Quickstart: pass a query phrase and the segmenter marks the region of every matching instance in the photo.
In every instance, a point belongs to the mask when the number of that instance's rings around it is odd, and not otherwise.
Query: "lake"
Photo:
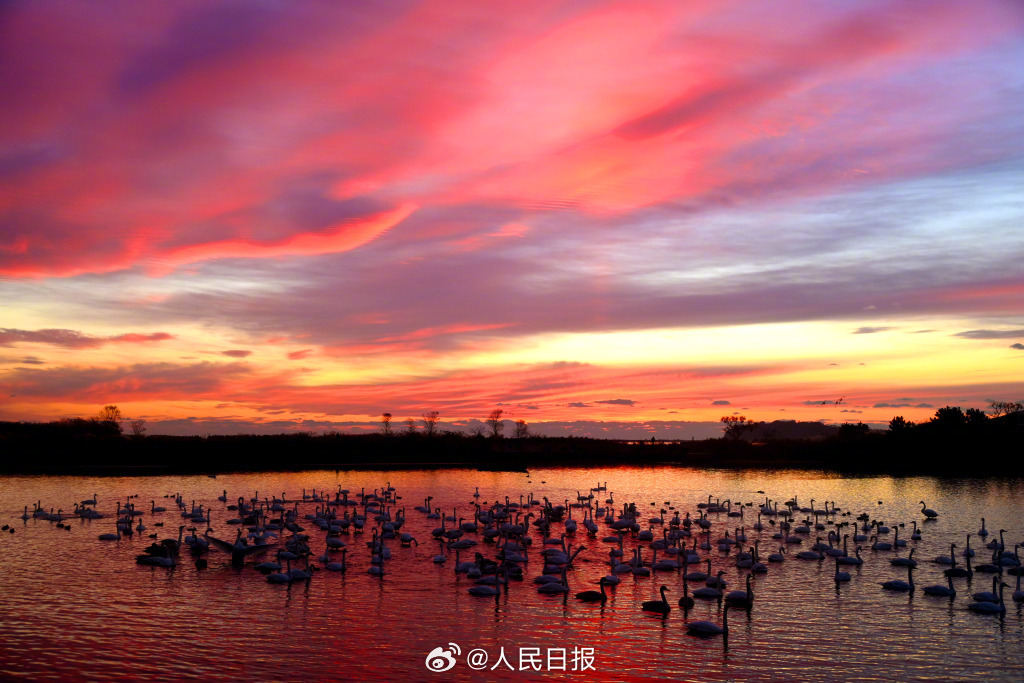
[[[1010,599],[1018,578],[1005,572],[1005,615],[978,614],[970,610],[971,592],[991,590],[991,574],[955,579],[956,598],[926,596],[922,587],[946,582],[936,558],[956,543],[957,562],[970,534],[975,565],[992,560],[986,544],[1003,535],[1008,556],[1024,538],[1024,484],[1022,480],[850,477],[807,471],[702,470],[674,467],[551,468],[517,472],[458,470],[320,471],[148,477],[21,476],[0,478],[0,518],[16,532],[0,534],[2,636],[0,678],[33,680],[259,680],[574,680],[586,677],[620,681],[665,680],[1021,680],[1024,675],[1024,607]],[[702,619],[721,625],[724,606],[718,600],[701,600],[683,613],[681,570],[653,570],[650,577],[621,573],[605,604],[577,601],[576,592],[599,589],[598,580],[610,572],[609,552],[620,546],[602,540],[614,533],[601,514],[595,537],[582,526],[565,538],[571,552],[584,545],[567,572],[569,594],[541,595],[532,579],[543,572],[543,535],[533,525],[522,580],[513,580],[496,598],[469,595],[474,580],[455,571],[456,555],[431,536],[441,522],[414,508],[431,496],[430,507],[471,523],[476,505],[528,501],[530,493],[539,504],[522,508],[538,516],[546,498],[554,506],[583,502],[618,512],[634,502],[639,526],[662,539],[676,513],[697,520],[702,502],[729,501],[742,518],[710,511],[712,550],[697,550],[728,583],[727,591],[743,589],[749,570],[736,567],[736,550],[721,552],[715,540],[742,527],[750,545],[757,539],[762,559],[786,545],[786,559],[753,576],[753,608],[728,610],[729,637],[689,637],[683,624]],[[297,510],[316,567],[326,550],[326,534],[305,518],[326,506],[312,497],[346,490],[350,502],[391,488],[385,508],[392,518],[404,507],[404,531],[418,539],[418,546],[387,539],[383,576],[371,575],[372,510],[361,533],[343,533],[347,572],[314,571],[311,580],[272,585],[253,565],[275,558],[279,537],[235,567],[228,552],[211,548],[206,569],[197,569],[186,545],[172,568],[135,563],[152,539],[177,539],[179,525],[208,526],[184,519],[174,497],[208,510],[213,537],[234,541],[237,498],[284,499],[283,507]],[[836,585],[834,560],[800,560],[795,556],[834,528],[851,536],[863,513],[890,528],[881,541],[906,540],[907,547],[878,551],[861,542],[863,564],[844,566],[851,579]],[[817,516],[797,511],[793,519],[812,522],[800,545],[773,539],[783,518],[763,516],[761,532],[753,529],[761,505],[769,498],[782,511],[793,497],[803,509],[838,506],[838,513]],[[99,534],[114,533],[117,508],[131,499],[145,529],[115,541],[100,541]],[[913,549],[915,593],[884,591],[880,583],[908,576],[889,562]],[[493,559],[497,549],[478,532],[463,535],[480,543],[460,553],[464,563],[476,552]],[[623,539],[624,561],[640,546],[645,562],[653,560],[650,543],[628,535]],[[94,497],[102,520],[73,517],[74,503]],[[657,599],[664,584],[671,609],[667,616],[644,611],[640,603]],[[47,510],[63,509],[63,521],[31,517],[35,502]],[[362,505],[331,506],[338,516],[364,510]],[[551,523],[549,533],[560,538],[565,520]],[[919,500],[939,514],[927,522]],[[427,669],[428,654],[440,647],[432,663],[441,673]],[[583,508],[570,508],[573,520],[581,523]],[[912,522],[917,522],[922,538],[911,540]],[[689,548],[703,536],[680,538]],[[984,516],[989,536],[978,536]],[[690,593],[704,583],[688,582]]]

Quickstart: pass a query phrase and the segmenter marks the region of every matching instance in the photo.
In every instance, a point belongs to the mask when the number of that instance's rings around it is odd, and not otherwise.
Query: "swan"
[[[151,500],[151,513],[165,512],[167,510],[163,507],[159,507],[155,505],[155,500]]]
[[[863,561],[860,555],[860,545],[855,548],[855,556],[852,557],[848,556],[836,557],[837,564],[850,565],[862,565]],[[913,548],[910,553],[913,554]]]
[[[637,548],[633,559],[628,562],[632,567],[632,573],[637,576],[650,576],[650,568],[645,566],[644,565],[641,555],[641,549]]]
[[[617,559],[611,551],[609,554],[612,573],[604,577],[608,585],[615,585],[620,583],[621,579],[616,574],[619,564]],[[626,570],[628,572],[628,564]]]
[[[909,554],[907,558],[894,558],[890,560],[891,565],[898,566],[917,566],[917,561],[913,559],[913,555],[916,549],[912,547]]]
[[[1004,582],[999,583],[999,595],[996,602],[976,602],[968,605],[969,609],[976,612],[992,614],[1005,612],[1005,606],[1002,597],[1004,587],[1009,586]]]
[[[503,585],[507,593],[508,578],[504,566],[501,571],[500,576],[496,575],[492,583],[482,583],[477,580],[477,584],[469,588],[468,591],[471,595],[482,597],[492,596],[497,597],[501,592]]]
[[[136,556],[136,562],[139,564],[155,566],[171,567],[177,565],[168,547],[154,545],[147,549],[146,554]],[[154,554],[161,551],[162,555]]]
[[[972,594],[972,598],[976,601],[981,602],[995,602],[999,600],[999,597],[997,591],[998,578],[993,577],[992,582],[992,592],[983,591]]]
[[[701,636],[727,635],[728,629],[727,617],[730,604],[726,603],[723,613],[723,618],[722,627],[708,621],[697,621],[686,623],[687,635]]]
[[[920,501],[922,508],[921,512],[924,514],[927,519],[934,519],[938,517],[938,513],[931,509],[926,507],[925,501]]]
[[[928,595],[955,597],[956,591],[953,585],[952,577],[947,576],[948,587],[941,585],[935,585],[924,587],[923,592]]]
[[[696,571],[687,573],[684,578],[690,581],[704,581],[709,578],[711,570],[711,560],[709,557],[706,561],[708,566],[708,571],[706,572]]]
[[[873,535],[868,539],[874,541],[871,546],[871,550],[876,550],[887,551],[892,549],[892,544],[887,542],[880,542],[877,536]]]
[[[547,594],[554,593],[568,593],[569,589],[567,577],[567,568],[563,566],[561,573],[561,581],[545,583],[538,588],[538,592]]]
[[[542,574],[534,577],[533,582],[537,584],[560,583],[561,581],[560,575],[548,574]]]
[[[1012,599],[1016,602],[1024,602],[1024,590],[1021,590],[1021,573],[1018,573],[1017,576],[1016,587],[1012,595]]]
[[[254,565],[254,568],[262,572],[275,572],[281,570],[281,565],[279,564],[280,556],[280,550],[275,556],[278,560],[278,562],[265,561]]]
[[[836,558],[836,562],[834,576],[834,580],[837,585],[842,582],[851,581],[851,575],[847,572],[842,572],[839,568],[840,564],[839,560],[840,558]]]
[[[842,539],[843,541],[843,548],[832,547],[831,543],[831,539],[833,535],[833,532],[829,532],[829,544],[824,548],[818,548],[821,550],[827,555],[834,557],[848,557],[847,547],[848,535],[843,535]]]
[[[661,596],[660,600],[648,601],[642,602],[642,610],[645,611],[654,612],[662,614],[668,614],[671,608],[665,596],[668,587],[662,585],[659,590]]]
[[[600,591],[596,591],[590,590],[577,593],[575,597],[580,600],[587,602],[598,602],[603,603],[607,601],[607,595],[604,589],[606,582],[605,578],[602,577],[599,581]]]
[[[779,552],[769,554],[767,558],[769,562],[781,562],[785,561],[785,548],[782,546],[780,546]]]
[[[971,577],[974,573],[971,566],[971,556],[966,556],[966,568],[953,566],[949,569],[944,570],[944,575],[951,577],[958,578]]]
[[[627,563],[619,562],[617,558],[613,557],[612,560],[612,571],[614,574],[625,573],[631,573],[634,569]]]
[[[721,599],[722,593],[720,589],[709,586],[705,586],[694,591],[692,597],[696,598],[716,600]]]
[[[454,569],[455,573],[466,573],[472,568],[476,566],[476,563],[471,561],[463,562],[459,562],[459,556],[460,552],[458,548],[456,550],[455,566]]]
[[[721,578],[726,573],[720,569],[715,577],[710,577],[706,579],[705,584],[707,587],[718,588],[726,588],[726,581]]]
[[[670,570],[679,569],[680,565],[677,561],[669,559],[657,560],[657,551],[655,548],[651,568],[655,570]]]
[[[935,557],[933,561],[938,564],[949,565],[955,564],[955,552],[956,544],[950,544],[950,553],[948,556],[942,555]]]
[[[738,590],[729,592],[725,597],[726,603],[738,607],[751,607],[754,599],[752,587],[752,575],[748,574],[746,578],[746,590],[742,591]]]
[[[287,567],[287,572],[278,572],[267,575],[267,581],[270,583],[289,583],[292,581],[290,565],[290,559],[286,559]]]
[[[908,583],[900,580],[892,580],[884,582],[881,585],[883,589],[901,592],[914,591],[915,586],[913,580],[913,566],[908,566]]]
[[[982,525],[980,530],[977,532],[980,537],[984,538],[988,535],[988,531],[986,530],[985,523],[985,518],[981,518]]]
[[[694,606],[694,599],[688,595],[688,583],[684,574],[683,581],[683,596],[679,599],[678,603],[681,608],[688,609]]]

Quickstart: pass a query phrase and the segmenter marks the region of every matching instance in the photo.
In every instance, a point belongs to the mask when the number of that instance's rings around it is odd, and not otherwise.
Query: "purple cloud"
[[[105,337],[92,336],[79,331],[67,329],[44,329],[32,331],[9,328],[0,328],[0,346],[12,346],[17,343],[31,343],[44,344],[73,349],[78,349],[99,347],[111,343],[140,343],[169,340],[175,337],[170,334],[162,332],[149,334],[129,333]]]
[[[1024,336],[1024,329],[1004,330],[978,329],[957,333],[953,336],[971,339],[988,340],[1014,338]]]

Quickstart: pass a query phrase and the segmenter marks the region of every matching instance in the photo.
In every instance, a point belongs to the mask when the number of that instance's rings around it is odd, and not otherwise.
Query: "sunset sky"
[[[920,422],[944,405],[985,408],[989,400],[1024,400],[1024,4],[1017,0],[906,2],[555,2],[276,2],[42,2],[4,3],[0,20],[0,420],[37,420],[94,415],[107,402],[148,423],[150,433],[212,433],[374,429],[383,410],[399,421],[437,409],[444,427],[465,429],[497,407],[543,434],[716,436],[721,415],[884,424],[896,414]]]

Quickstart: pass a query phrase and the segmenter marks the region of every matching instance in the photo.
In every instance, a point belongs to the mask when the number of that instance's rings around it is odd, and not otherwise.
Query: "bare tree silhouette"
[[[431,437],[435,434],[437,424],[439,417],[439,412],[435,410],[423,414],[422,419],[426,436]]]
[[[491,436],[494,438],[501,438],[504,427],[504,422],[502,418],[503,410],[497,407],[496,409],[492,410],[487,419],[487,423],[491,430]]]

